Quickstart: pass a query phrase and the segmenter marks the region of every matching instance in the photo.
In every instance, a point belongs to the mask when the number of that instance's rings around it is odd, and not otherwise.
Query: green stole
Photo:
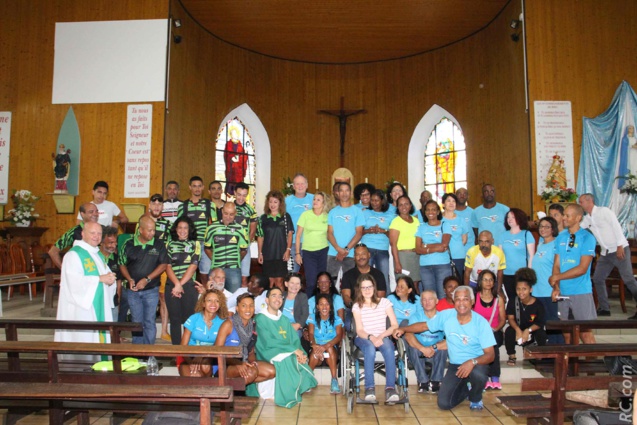
[[[85,276],[95,276],[99,277],[99,271],[93,259],[87,250],[79,246],[74,246],[69,250],[76,253],[80,258]],[[102,283],[98,282],[97,289],[93,299],[93,305],[96,315],[97,321],[101,322],[105,322],[104,295],[104,287]],[[99,343],[106,343],[106,331],[99,331]]]

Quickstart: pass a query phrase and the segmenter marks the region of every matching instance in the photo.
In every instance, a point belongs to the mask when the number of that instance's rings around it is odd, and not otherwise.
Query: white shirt
[[[616,252],[618,247],[624,248],[629,245],[626,238],[614,212],[606,207],[602,207],[594,206],[590,215],[586,215],[582,221],[581,228],[587,228],[592,232],[601,248],[602,248],[601,255],[605,255],[608,253],[612,253]]]
[[[242,287],[233,293],[227,300],[228,310],[233,313],[236,313],[237,298],[241,295],[248,292],[248,288]],[[267,291],[264,290],[260,296],[254,298],[255,310],[255,315],[261,313],[265,309],[267,309],[267,305],[265,302]]]
[[[118,216],[121,212],[115,203],[106,200],[100,204],[91,203],[96,205],[98,209],[99,216],[98,223],[104,226],[110,226],[113,222],[113,217]],[[80,213],[78,213],[77,218],[78,220],[82,220],[82,217]]]

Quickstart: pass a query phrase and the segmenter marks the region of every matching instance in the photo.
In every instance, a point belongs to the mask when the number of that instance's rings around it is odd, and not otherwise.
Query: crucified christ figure
[[[347,119],[351,116],[367,112],[363,109],[353,110],[344,110],[344,97],[341,97],[341,105],[340,110],[319,110],[319,113],[321,113],[337,117],[339,119],[340,139],[340,166],[344,168],[344,157],[345,139],[346,131]]]

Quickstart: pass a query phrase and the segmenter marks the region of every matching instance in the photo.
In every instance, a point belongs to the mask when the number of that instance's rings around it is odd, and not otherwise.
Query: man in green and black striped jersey
[[[248,237],[248,245],[253,241],[256,233],[257,223],[257,215],[255,209],[247,203],[247,199],[249,191],[249,187],[246,183],[240,182],[235,185],[235,202],[236,210],[235,223],[240,224],[243,228],[245,233]],[[250,274],[250,268],[251,258],[249,246],[248,247],[247,251],[241,262],[242,286],[247,287]]]
[[[246,254],[248,245],[247,238],[243,227],[235,222],[236,210],[234,203],[230,202],[226,202],[222,209],[222,220],[209,225],[206,231],[205,244],[205,255],[212,259],[212,268],[222,268],[226,275],[225,287],[229,292],[234,292],[241,287],[241,260]]]
[[[99,216],[99,212],[97,206],[92,203],[86,203],[80,206],[79,211],[83,221],[70,229],[62,235],[50,249],[48,253],[53,263],[57,268],[61,269],[61,265],[62,261],[60,253],[68,248],[72,247],[74,242],[77,240],[82,240],[82,233],[85,223],[90,222],[98,222]]]
[[[210,200],[202,198],[204,186],[203,181],[200,176],[192,176],[189,183],[189,188],[191,192],[191,197],[179,206],[178,216],[185,215],[190,218],[193,222],[197,231],[197,239],[200,245],[202,253],[204,249],[204,241],[207,227],[212,221],[217,221],[217,217]],[[202,255],[199,264],[200,282],[207,282],[210,269],[210,259],[207,255]]]

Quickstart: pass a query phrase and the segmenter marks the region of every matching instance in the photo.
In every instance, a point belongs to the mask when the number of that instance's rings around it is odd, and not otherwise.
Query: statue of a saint
[[[64,144],[59,145],[57,154],[52,154],[53,162],[53,166],[55,177],[55,186],[54,193],[68,193],[67,181],[69,176],[71,160],[70,156],[71,150],[66,148]]]
[[[546,180],[547,187],[555,189],[561,189],[563,190],[567,188],[567,183],[566,172],[564,166],[564,161],[557,153],[553,156],[553,160],[548,172]]]

